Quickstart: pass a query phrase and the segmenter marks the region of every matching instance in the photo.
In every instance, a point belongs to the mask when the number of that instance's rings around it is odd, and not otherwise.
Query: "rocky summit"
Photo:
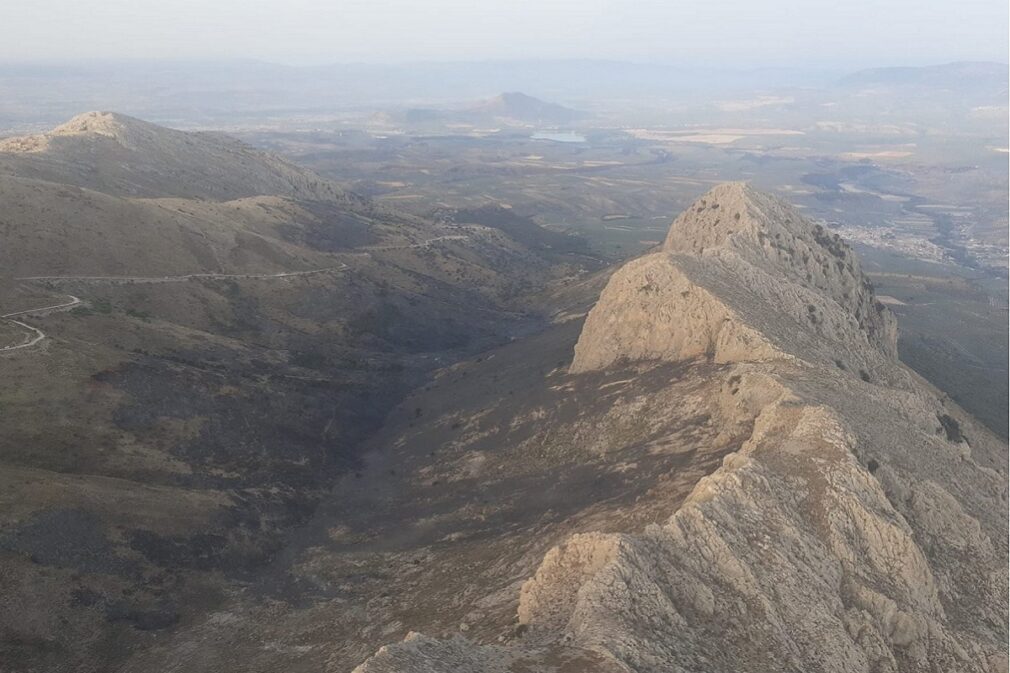
[[[859,371],[868,371],[896,358],[896,324],[892,315],[877,301],[850,248],[822,226],[811,223],[789,205],[740,183],[727,183],[714,188],[675,220],[661,250],[630,262],[614,275],[588,319],[575,351],[574,372],[599,369],[619,360],[682,360],[705,355],[721,363],[793,358],[824,360]]]
[[[994,673],[1007,670],[1007,451],[1003,443],[896,358],[896,322],[874,293],[849,246],[787,204],[740,183],[713,188],[675,220],[663,246],[614,272],[585,320],[568,370],[555,375],[553,387],[562,398],[591,386],[599,403],[578,420],[553,427],[578,439],[558,441],[570,451],[612,438],[596,455],[642,448],[619,463],[622,474],[634,474],[647,459],[678,445],[694,456],[673,469],[684,470],[710,447],[726,446],[720,461],[673,498],[674,482],[636,492],[633,501],[599,506],[576,526],[540,526],[538,535],[557,538],[524,580],[481,584],[461,565],[457,588],[475,610],[453,636],[431,614],[449,607],[416,601],[414,629],[401,641],[386,645],[356,669],[360,673],[502,671],[669,672],[730,671]],[[497,605],[514,612],[511,630],[494,638],[490,626]],[[613,386],[649,391],[646,397],[610,393]],[[688,415],[701,427],[719,426],[712,434],[685,429]],[[601,471],[606,459],[589,459],[582,464]],[[618,407],[625,425],[613,434]],[[512,547],[536,548],[530,541],[515,540]],[[567,478],[559,460],[556,479]],[[599,494],[599,503],[620,493]]]

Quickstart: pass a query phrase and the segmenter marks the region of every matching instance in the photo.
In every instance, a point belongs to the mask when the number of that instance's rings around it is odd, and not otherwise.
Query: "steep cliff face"
[[[708,360],[727,381],[719,394],[720,417],[747,429],[748,437],[661,523],[609,533],[578,532],[551,549],[518,593],[516,638],[506,645],[410,635],[404,642],[386,647],[357,669],[362,673],[402,671],[625,671],[968,672],[993,673],[1007,671],[1007,448],[896,359],[894,319],[877,303],[849,248],[783,203],[736,183],[713,189],[675,222],[662,251],[634,260],[614,275],[584,324],[571,369],[573,383],[623,363],[644,372],[664,361]]]
[[[896,358],[896,324],[892,315],[877,301],[850,248],[837,237],[803,217],[791,206],[737,182],[716,186],[675,220],[661,251],[633,261],[616,273],[588,318],[572,366],[574,373],[599,369],[622,360],[662,359],[677,361],[706,355],[718,362],[758,361],[791,356],[838,362],[865,371],[879,366],[881,359]]]
[[[668,253],[656,253],[630,262],[613,276],[587,318],[585,327],[575,348],[575,356],[571,369],[573,373],[602,369],[616,363],[641,360],[665,360],[676,361],[705,357],[720,363],[764,360],[786,356],[764,336],[750,328],[732,307],[692,279]]]

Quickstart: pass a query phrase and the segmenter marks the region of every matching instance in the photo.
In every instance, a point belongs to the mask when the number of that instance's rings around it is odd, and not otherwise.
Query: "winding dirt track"
[[[13,345],[0,347],[0,352],[7,352],[26,348],[36,345],[47,337],[41,329],[15,319],[19,317],[40,316],[59,311],[69,310],[83,303],[78,297],[71,295],[66,295],[70,298],[69,302],[30,309],[4,314],[0,318],[14,325],[30,331],[24,342]]]
[[[345,263],[339,266],[317,269],[267,274],[255,274],[251,273],[239,274],[199,273],[174,276],[147,277],[143,276],[42,276],[20,277],[15,280],[21,281],[69,281],[92,282],[129,283],[167,283],[186,282],[195,280],[234,279],[268,279],[304,276],[336,271],[342,271],[349,268]]]
[[[234,279],[280,279],[343,271],[351,268],[342,262],[339,266],[296,271],[262,274],[251,273],[237,274],[211,273],[199,273],[170,276],[147,277],[143,276],[86,276],[64,275],[19,277],[15,280],[26,282],[80,282],[150,284],[187,282],[197,280]],[[22,343],[0,347],[0,353],[8,352],[27,348],[37,345],[45,339],[47,335],[40,329],[14,318],[21,317],[39,317],[58,311],[69,310],[82,304],[82,300],[72,295],[66,295],[72,300],[65,303],[19,311],[0,315],[1,319],[29,332]],[[436,241],[469,239],[468,235],[443,235],[415,244],[380,246],[369,246],[348,254],[369,254],[369,251],[386,251],[427,247]]]
[[[24,282],[38,281],[104,282],[113,283],[170,283],[212,279],[276,279],[296,277],[328,272],[343,271],[349,268],[345,263],[340,266],[309,270],[268,274],[223,274],[209,273],[189,274],[178,276],[146,277],[114,276],[37,276],[16,278]],[[69,302],[23,310],[1,315],[1,319],[29,332],[22,343],[0,347],[0,353],[23,349],[37,345],[46,338],[46,334],[40,329],[14,318],[23,317],[39,317],[59,311],[70,310],[82,304],[82,299],[72,295],[66,295],[70,298]]]
[[[258,274],[254,273],[231,274],[217,273],[199,273],[169,276],[94,276],[72,275],[32,276],[15,278],[20,281],[65,281],[127,283],[172,283],[196,280],[233,279],[271,279],[304,276],[345,270],[350,267],[342,262],[340,266],[287,272]],[[443,235],[417,243],[400,245],[366,246],[355,251],[341,254],[358,255],[367,255],[373,251],[391,251],[429,247],[432,243],[448,240],[465,240],[471,237],[467,235]],[[41,309],[21,313],[34,313]]]

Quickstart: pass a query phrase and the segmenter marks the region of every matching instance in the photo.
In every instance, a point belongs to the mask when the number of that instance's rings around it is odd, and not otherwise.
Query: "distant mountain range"
[[[867,69],[855,72],[842,78],[838,83],[844,86],[888,86],[946,88],[956,89],[986,87],[1006,91],[1010,69],[1007,64],[991,62],[955,62],[941,65],[918,67],[891,67]]]
[[[493,91],[530,91],[551,100],[584,101],[725,94],[785,88],[830,90],[841,82],[854,85],[864,78],[897,77],[933,86],[932,72],[948,72],[963,83],[980,79],[989,82],[1008,66],[1000,63],[960,63],[919,68],[886,68],[849,74],[839,68],[712,68],[590,60],[558,60],[550,61],[508,61],[475,63],[351,64],[305,67],[290,67],[251,61],[127,63],[91,63],[56,65],[0,65],[0,128],[24,128],[44,122],[54,124],[86,107],[113,107],[140,116],[179,123],[220,125],[220,120],[255,119],[267,114],[358,108],[389,109],[406,101],[432,101],[409,112],[408,121],[433,120],[459,101],[472,100]]]

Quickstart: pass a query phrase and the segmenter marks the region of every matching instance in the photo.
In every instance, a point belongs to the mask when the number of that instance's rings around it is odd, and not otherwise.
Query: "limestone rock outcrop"
[[[849,248],[838,236],[813,223],[789,205],[739,182],[716,186],[674,221],[661,251],[636,259],[615,273],[590,315],[575,350],[572,372],[600,369],[617,362],[649,359],[682,360],[706,355],[717,362],[758,361],[791,356],[841,362],[857,369],[873,369],[882,358],[896,358],[896,322],[888,310],[873,297],[872,287]]]
[[[630,361],[642,372],[655,362],[706,358],[729,382],[718,402],[750,435],[716,470],[696,482],[688,498],[664,522],[622,532],[580,532],[552,548],[518,593],[519,638],[507,645],[412,638],[384,649],[357,669],[361,673],[468,670],[626,672],[729,672],[995,673],[1007,670],[1007,449],[1003,443],[897,360],[895,320],[876,300],[849,247],[787,205],[739,183],[716,187],[675,221],[663,249],[633,261],[614,274],[585,323],[570,371],[578,378]]]

